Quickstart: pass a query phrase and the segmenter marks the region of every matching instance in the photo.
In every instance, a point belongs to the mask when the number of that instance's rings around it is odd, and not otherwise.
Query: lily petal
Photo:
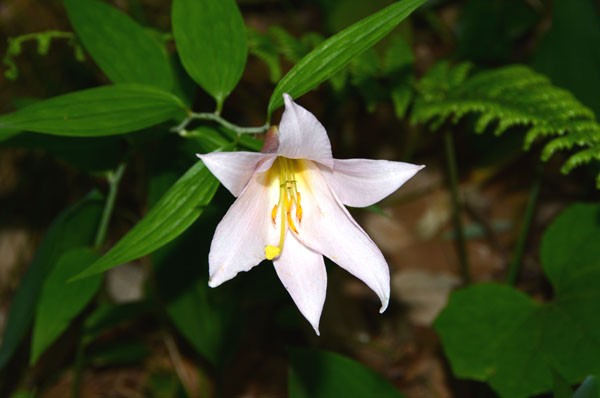
[[[425,166],[401,162],[383,160],[351,159],[340,160],[335,158],[333,170],[324,167],[320,168],[330,188],[344,205],[355,207],[364,207],[369,206],[380,201],[395,191]]]
[[[284,94],[285,107],[279,127],[279,141],[278,154],[293,159],[308,159],[313,160],[325,165],[330,168],[333,167],[333,160],[331,150],[331,145],[326,131],[323,126],[312,113],[294,102],[288,94]]]
[[[312,325],[317,335],[319,335],[319,322],[326,296],[327,278],[326,269],[322,255],[308,248],[298,241],[292,233],[289,233],[286,238],[285,245],[280,257],[274,261],[274,266],[279,278],[302,314]]]
[[[303,218],[301,223],[297,226],[298,232],[297,236],[300,241],[313,250],[326,256],[369,286],[379,297],[382,304],[380,313],[386,309],[389,301],[390,291],[390,279],[388,265],[381,252],[367,234],[356,222],[328,186],[326,181],[317,165],[310,161],[304,161],[305,169],[298,176],[298,190],[302,195]]]
[[[238,197],[250,180],[261,160],[270,158],[275,156],[269,154],[250,152],[214,152],[205,154],[196,154],[211,172],[234,196]]]
[[[210,276],[209,285],[215,287],[232,278],[239,272],[249,270],[265,259],[265,242],[276,241],[278,233],[272,224],[270,216],[270,207],[277,201],[279,189],[276,185],[274,190],[268,184],[276,183],[268,181],[269,173],[255,174],[240,195],[217,226],[211,245],[209,256],[209,272]]]

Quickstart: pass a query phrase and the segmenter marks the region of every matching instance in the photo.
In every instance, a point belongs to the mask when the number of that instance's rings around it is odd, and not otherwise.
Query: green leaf
[[[173,86],[173,73],[164,46],[152,37],[145,28],[117,9],[103,2],[94,0],[65,0],[64,4],[67,10],[69,18],[77,36],[91,56],[113,83],[136,83],[154,86],[170,91]]]
[[[544,234],[541,251],[541,256],[545,272],[554,286],[555,296],[551,302],[539,303],[513,288],[504,285],[488,284],[476,285],[453,293],[448,305],[436,320],[435,327],[439,334],[453,370],[457,376],[488,382],[503,397],[517,398],[531,396],[553,389],[554,372],[569,383],[580,382],[586,375],[600,372],[600,319],[597,315],[600,311],[600,244],[600,204],[576,204],[564,211]]]
[[[139,258],[152,252],[174,239],[189,227],[202,213],[204,209],[211,201],[219,184],[202,162],[197,162],[180,178],[136,226],[132,229],[111,249],[100,259],[80,274],[77,278],[85,277],[103,272],[118,265]]]
[[[0,369],[4,367],[11,358],[27,331],[33,319],[36,305],[45,278],[50,273],[59,257],[65,252],[73,248],[92,244],[103,207],[103,203],[98,194],[92,194],[57,217],[46,233],[45,237],[38,249],[34,258],[21,282],[12,302],[0,348]]]
[[[183,65],[191,77],[216,100],[219,108],[225,99],[238,83],[244,70],[247,56],[247,37],[246,30],[242,16],[234,0],[174,0],[172,7],[172,20],[173,32],[177,49]]]
[[[5,131],[21,130],[65,136],[84,136],[88,137],[121,134],[138,130],[163,122],[178,116],[183,116],[186,108],[178,98],[171,94],[149,86],[123,84],[99,87],[71,93],[38,102],[12,113],[0,116],[0,140],[6,137]]]
[[[552,372],[553,380],[553,398],[573,398],[573,391],[569,382],[556,372],[554,371]]]
[[[596,376],[588,376],[577,390],[573,396],[573,398],[600,398],[600,384]]]
[[[298,62],[283,78],[277,85],[270,99],[268,110],[269,114],[282,105],[283,101],[282,94],[287,93],[296,98],[319,85],[347,65],[352,59],[371,47],[386,35],[418,7],[427,0],[401,0],[354,24],[326,40]]]
[[[95,295],[102,283],[102,276],[100,275],[73,282],[66,282],[72,277],[78,273],[85,267],[90,265],[100,257],[97,253],[87,248],[77,248],[64,253],[58,260],[54,267],[45,279],[39,299],[34,325],[30,363],[34,364],[49,346],[66,330],[70,323],[87,305]]]
[[[335,353],[312,349],[294,348],[289,350],[290,358],[290,369],[288,381],[288,394],[290,398],[328,398],[333,397],[356,398],[372,397],[383,398],[399,398],[403,397],[388,381],[374,371],[355,361]]]

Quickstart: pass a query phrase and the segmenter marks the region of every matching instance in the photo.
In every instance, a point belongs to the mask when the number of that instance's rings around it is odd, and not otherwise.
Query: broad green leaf
[[[121,134],[146,128],[185,114],[186,107],[177,97],[154,87],[130,84],[104,86],[75,92],[38,102],[12,113],[0,116],[0,139],[5,138],[7,132],[21,130],[58,135],[88,137]]]
[[[12,301],[0,349],[0,369],[4,367],[12,356],[25,335],[33,319],[38,298],[45,278],[50,273],[59,257],[67,250],[92,243],[103,207],[103,203],[98,194],[92,194],[57,217],[46,233],[45,237],[38,249],[34,258],[21,282],[19,287]]]
[[[67,328],[69,324],[88,304],[95,295],[102,283],[102,274],[73,282],[66,282],[72,277],[78,273],[84,268],[90,265],[101,256],[87,247],[73,249],[63,254],[58,260],[56,264],[46,277],[42,288],[37,307],[34,325],[30,363],[34,364],[43,353]]]
[[[290,358],[290,370],[288,380],[288,394],[290,398],[328,398],[333,397],[356,398],[372,397],[383,398],[401,398],[402,396],[392,384],[374,371],[355,361],[335,353],[312,349],[294,348],[289,350]]]
[[[436,320],[435,327],[439,334],[453,370],[457,376],[488,382],[502,397],[512,398],[527,397],[551,390],[555,373],[569,383],[580,382],[586,375],[600,372],[600,316],[600,244],[600,205],[576,204],[565,210],[547,230],[543,238],[541,253],[544,270],[554,287],[555,296],[552,301],[540,303],[511,287],[493,284],[480,284],[455,292],[451,297],[448,305]]]
[[[172,71],[165,48],[140,25],[128,16],[117,9],[103,2],[95,0],[64,0],[64,4],[67,10],[69,18],[77,36],[96,63],[113,83],[137,83],[159,87],[167,91],[171,90],[173,86],[173,76]]]
[[[326,40],[298,62],[282,79],[277,85],[270,99],[268,110],[270,114],[283,104],[283,94],[287,93],[296,98],[316,87],[321,83],[331,77],[345,66],[354,58],[373,46],[387,34],[418,7],[427,0],[401,0],[354,24]]]
[[[191,77],[216,100],[219,108],[223,101],[235,87],[241,78],[245,66],[247,55],[247,36],[244,22],[235,0],[174,0],[172,6],[172,20],[173,32],[177,49],[183,65]]]
[[[571,384],[555,371],[552,372],[553,380],[553,398],[573,398],[573,391],[571,387]]]
[[[152,252],[174,239],[189,227],[200,215],[212,199],[219,184],[202,162],[197,162],[180,178],[136,226],[132,229],[111,249],[99,260],[93,264],[78,276],[78,278],[92,275],[103,272],[120,264],[139,258]]]

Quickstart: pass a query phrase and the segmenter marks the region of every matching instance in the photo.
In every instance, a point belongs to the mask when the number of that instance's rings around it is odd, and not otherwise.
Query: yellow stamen
[[[280,255],[283,249],[286,232],[288,227],[295,233],[299,233],[295,223],[301,223],[303,211],[300,204],[301,196],[297,189],[297,181],[295,177],[295,173],[298,169],[298,161],[296,160],[278,157],[272,167],[278,171],[278,179],[280,189],[278,202],[273,208],[271,212],[271,218],[273,223],[277,226],[277,213],[280,209],[279,223],[280,231],[279,244],[276,246],[268,244],[265,248],[265,256],[268,260],[272,260]],[[294,212],[295,213],[296,222],[293,216]],[[293,211],[295,206],[295,212]]]
[[[300,223],[302,219],[303,211],[301,205],[301,196],[300,192],[296,192],[296,218],[297,218],[299,223]]]

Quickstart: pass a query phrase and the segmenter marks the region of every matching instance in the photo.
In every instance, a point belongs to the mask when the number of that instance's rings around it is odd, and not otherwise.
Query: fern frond
[[[470,66],[466,63],[451,68],[448,63],[441,63],[430,70],[421,80],[418,85],[419,96],[415,102],[412,117],[413,123],[428,123],[433,129],[437,129],[446,121],[457,123],[464,115],[476,114],[475,131],[481,133],[492,126],[496,135],[500,135],[511,127],[522,126],[527,129],[524,139],[524,146],[527,151],[535,141],[544,138],[548,140],[542,150],[541,157],[545,161],[558,151],[582,148],[567,161],[561,171],[568,174],[574,167],[600,159],[600,127],[592,111],[580,103],[570,92],[552,85],[547,78],[525,66],[517,65],[481,72],[469,77]]]

